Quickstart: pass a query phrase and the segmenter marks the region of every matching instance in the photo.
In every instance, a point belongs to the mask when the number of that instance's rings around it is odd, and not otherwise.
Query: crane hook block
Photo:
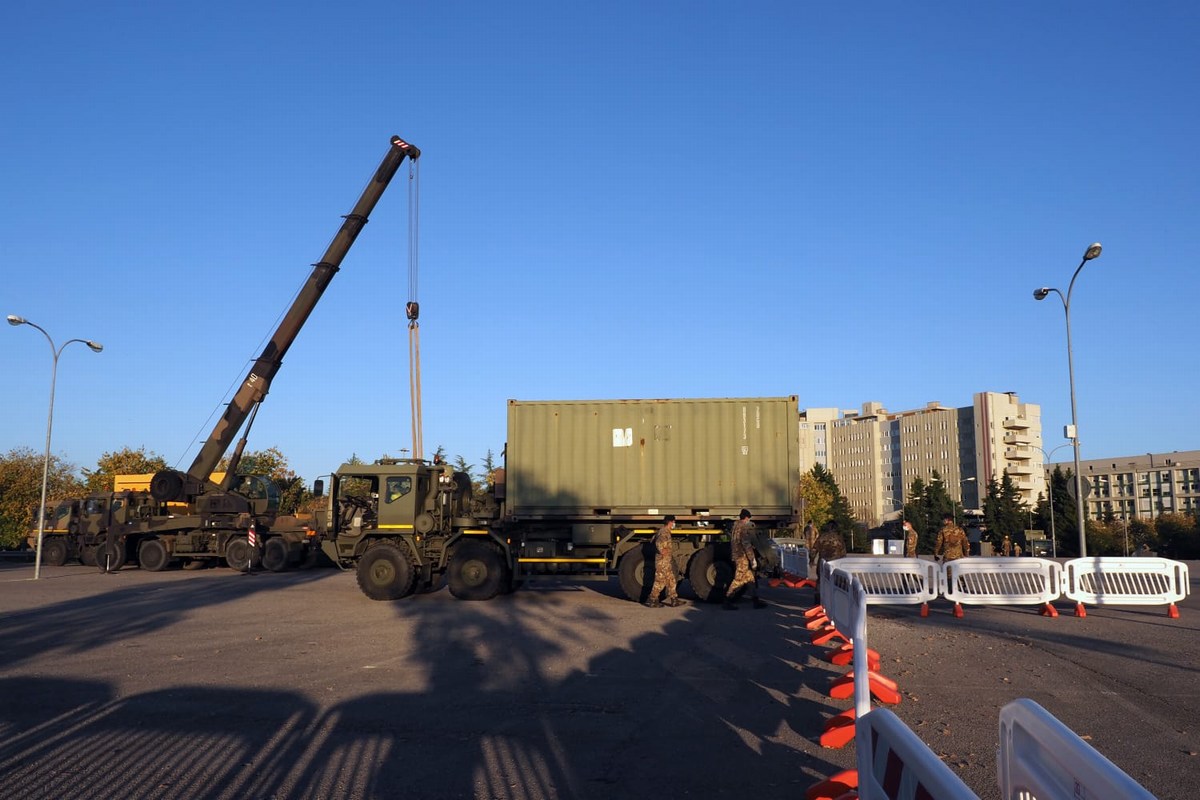
[[[406,302],[406,311],[407,319],[415,321],[419,316],[419,303],[412,301]]]

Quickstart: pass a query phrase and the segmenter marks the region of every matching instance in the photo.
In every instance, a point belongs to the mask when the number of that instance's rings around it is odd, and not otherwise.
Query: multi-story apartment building
[[[1085,514],[1093,519],[1148,519],[1167,513],[1200,513],[1200,451],[1193,450],[1081,461],[1081,473],[1085,481]],[[1047,482],[1054,468],[1059,467],[1066,473],[1074,474],[1073,460],[1045,465],[1044,474]]]
[[[952,497],[969,509],[979,509],[989,480],[999,480],[1006,470],[1017,486],[1023,500],[1032,505],[1045,488],[1039,406],[1021,402],[1014,393],[976,393],[971,406],[952,408],[933,402],[920,409],[889,413],[877,402],[864,403],[860,412],[824,408],[801,411],[802,458],[806,468],[818,462],[830,470],[859,520],[873,526],[898,516],[915,478],[930,483],[936,471]]]

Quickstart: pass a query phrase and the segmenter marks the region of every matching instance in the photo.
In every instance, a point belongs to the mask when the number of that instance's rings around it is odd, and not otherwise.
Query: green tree
[[[82,470],[88,492],[108,492],[114,490],[114,479],[116,475],[124,475],[154,473],[167,468],[167,463],[163,457],[151,451],[148,454],[144,446],[136,449],[125,447],[118,451],[106,452],[98,459],[96,470]]]
[[[1183,514],[1171,513],[1161,515],[1155,519],[1160,555],[1177,560],[1191,560],[1200,559],[1200,528],[1197,524],[1197,517],[1193,514]]]
[[[301,477],[292,470],[285,455],[276,447],[271,447],[264,450],[244,452],[238,464],[238,475],[259,475],[269,477],[279,490],[280,496],[279,514],[294,514],[303,507],[307,507],[312,496]],[[225,471],[228,467],[228,457],[223,457],[219,463],[216,471]]]
[[[905,519],[911,522],[918,535],[918,552],[932,553],[935,546],[937,533],[940,529],[943,517],[948,514],[961,521],[962,515],[962,505],[952,498],[941,475],[935,469],[928,484],[920,477],[915,478],[910,486],[908,494],[909,499],[904,508]]]
[[[832,508],[833,498],[828,486],[816,477],[813,470],[803,474],[800,479],[798,490],[802,512],[801,527],[811,521],[818,531],[832,518]]]
[[[38,506],[41,495],[43,469],[45,465],[44,455],[25,447],[17,447],[0,457],[0,549],[12,549],[18,547],[36,523]],[[53,505],[57,500],[84,493],[83,484],[77,476],[77,466],[51,454],[47,476],[47,503]]]
[[[997,550],[1006,534],[1014,543],[1023,531],[1029,519],[1029,508],[1022,500],[1019,491],[1006,469],[998,482],[994,477],[989,481],[986,495],[983,502],[984,522],[987,529],[987,538]]]
[[[815,464],[812,470],[812,474],[815,480],[824,486],[830,496],[829,519],[838,531],[846,541],[848,551],[853,550],[855,545],[861,540],[865,543],[865,536],[855,538],[855,531],[858,526],[848,500],[844,496],[841,492],[832,473],[820,464]]]

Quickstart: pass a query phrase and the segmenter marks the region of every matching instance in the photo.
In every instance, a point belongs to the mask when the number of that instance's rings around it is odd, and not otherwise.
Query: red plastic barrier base
[[[826,721],[819,742],[823,748],[839,749],[855,739],[855,726],[856,714],[855,709],[851,708],[832,717]]]
[[[1168,610],[1168,616],[1173,619],[1179,619],[1179,613],[1178,609],[1174,603],[1170,603]]]
[[[835,649],[827,652],[824,657],[829,662],[836,665],[843,666],[851,665],[853,662],[854,648],[852,643],[842,645]],[[877,671],[880,669],[881,660],[879,654],[875,651],[867,648],[867,661],[869,669]]]
[[[825,611],[822,605],[819,604],[806,610],[804,613],[804,618],[812,618],[816,616],[825,616]]]
[[[849,643],[849,639],[842,634],[831,625],[814,632],[810,643],[816,645],[821,645],[832,641],[836,638],[845,643]]]
[[[953,613],[956,618],[963,618],[964,612],[961,603],[955,602]]]
[[[825,780],[809,788],[805,794],[805,800],[838,800],[853,792],[853,796],[857,796],[855,791],[859,784],[857,770],[847,770],[836,774]]]
[[[816,588],[817,584],[816,581],[806,578],[802,578],[794,574],[785,572],[780,578],[770,578],[767,583],[772,587],[777,587],[781,585],[791,588],[803,588],[807,586]]]
[[[871,695],[884,704],[895,705],[901,703],[901,697],[896,683],[874,671],[868,671],[868,682]],[[834,699],[852,699],[854,690],[853,683],[854,674],[852,670],[845,675],[832,681],[829,692],[829,696]]]
[[[829,624],[830,621],[826,615],[821,615],[811,618],[806,624],[806,628],[809,630],[816,630],[824,627]]]
[[[929,610],[928,603],[922,602],[920,609],[920,616],[923,618],[927,618],[929,615]]]
[[[1086,610],[1082,602],[1078,602],[1075,609],[1075,616],[1081,618],[1086,618],[1087,615]]]
[[[1045,603],[1039,613],[1043,616],[1054,617],[1058,617],[1058,611],[1049,603]]]

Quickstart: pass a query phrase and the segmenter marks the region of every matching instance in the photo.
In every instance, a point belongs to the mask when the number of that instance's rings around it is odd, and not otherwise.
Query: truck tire
[[[66,542],[57,536],[55,537],[44,538],[42,549],[42,562],[50,566],[61,566],[65,564],[67,560],[68,550]]]
[[[643,543],[627,552],[618,563],[618,577],[621,588],[627,598],[636,602],[644,602],[647,598],[654,579],[653,555],[648,557],[648,549],[653,553],[651,546],[647,543]]]
[[[383,601],[398,600],[410,595],[413,590],[415,576],[412,564],[405,553],[397,544],[387,541],[381,541],[369,547],[359,560],[356,570],[357,581],[360,588],[369,599]]]
[[[258,565],[257,555],[250,546],[246,538],[240,536],[231,539],[226,543],[225,552],[225,562],[234,571],[245,572]]]
[[[100,543],[96,548],[96,565],[101,572],[118,572],[126,562],[125,542],[117,540],[110,546],[105,542]]]
[[[97,566],[97,546],[85,544],[80,546],[79,553],[79,560],[82,565],[93,567]]]
[[[447,572],[447,580],[451,594],[460,600],[489,600],[499,594],[509,572],[498,549],[492,545],[476,541],[467,541],[457,547],[450,559]]]
[[[267,540],[263,548],[262,561],[263,567],[272,572],[282,572],[287,570],[289,566],[290,556],[288,545],[282,538],[277,536]]]
[[[141,568],[153,572],[165,570],[171,560],[165,544],[159,538],[151,538],[143,541],[138,548],[138,561]]]
[[[723,600],[725,591],[733,578],[733,567],[727,560],[717,558],[714,548],[710,545],[699,550],[691,559],[688,570],[688,578],[694,592],[700,600],[708,602],[719,602]]]

